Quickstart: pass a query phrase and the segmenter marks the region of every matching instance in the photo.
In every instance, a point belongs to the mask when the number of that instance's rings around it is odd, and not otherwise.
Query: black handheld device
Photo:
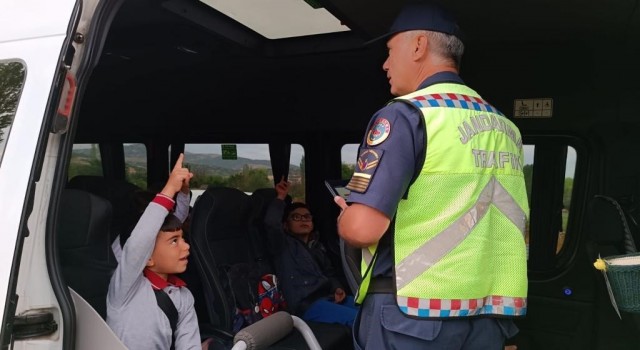
[[[350,190],[346,188],[347,182],[349,181],[343,180],[325,180],[325,185],[329,191],[333,199],[336,196],[340,196],[344,198],[346,200],[350,193]]]
[[[336,196],[338,196],[338,194],[337,192],[329,182],[325,180],[324,182],[332,197],[333,199]]]

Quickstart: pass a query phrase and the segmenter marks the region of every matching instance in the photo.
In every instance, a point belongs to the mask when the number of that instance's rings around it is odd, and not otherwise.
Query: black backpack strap
[[[170,350],[175,350],[175,334],[177,327],[178,320],[179,316],[178,311],[170,298],[167,293],[160,289],[153,289],[155,294],[158,305],[165,314],[169,320],[172,331],[172,341],[171,345]]]

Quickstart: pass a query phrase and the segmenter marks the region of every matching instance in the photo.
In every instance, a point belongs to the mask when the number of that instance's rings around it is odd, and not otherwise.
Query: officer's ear
[[[412,41],[412,46],[414,59],[419,59],[425,56],[427,52],[428,44],[428,38],[426,34],[427,33],[422,32],[415,35]]]

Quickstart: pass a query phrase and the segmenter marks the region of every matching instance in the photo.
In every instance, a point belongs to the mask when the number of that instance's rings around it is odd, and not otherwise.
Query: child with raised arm
[[[126,346],[131,349],[206,349],[209,343],[201,344],[198,323],[194,306],[194,299],[184,282],[174,275],[186,271],[190,245],[183,239],[182,221],[170,213],[175,204],[173,197],[180,191],[187,193],[189,189],[189,182],[193,175],[188,169],[182,167],[184,157],[181,153],[164,188],[155,197],[147,207],[123,248],[118,267],[115,271],[110,283],[107,299],[107,323]],[[178,312],[178,320],[174,333],[168,317],[159,306],[156,297],[156,290],[166,293]]]
[[[323,245],[318,241],[318,233],[314,228],[311,212],[305,203],[293,203],[287,206],[285,200],[289,190],[289,184],[283,177],[275,187],[277,195],[269,205],[264,221],[268,236],[269,249],[275,260],[275,265],[286,301],[292,312],[307,321],[314,321],[328,323],[337,323],[352,326],[357,313],[357,309],[352,296],[347,296],[340,282]]]

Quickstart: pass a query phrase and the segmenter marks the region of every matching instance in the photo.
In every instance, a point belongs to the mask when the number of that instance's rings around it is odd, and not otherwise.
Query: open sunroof
[[[325,9],[317,6],[316,2],[311,0],[201,0],[200,1],[222,13],[269,39],[279,39],[345,31],[351,30]]]

